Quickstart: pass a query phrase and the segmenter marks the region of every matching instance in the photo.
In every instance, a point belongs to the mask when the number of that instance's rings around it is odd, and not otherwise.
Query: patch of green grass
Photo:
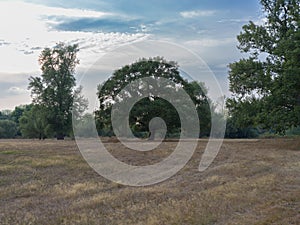
[[[20,152],[19,151],[11,150],[6,150],[4,151],[0,151],[0,154],[9,155],[13,155],[20,154]]]

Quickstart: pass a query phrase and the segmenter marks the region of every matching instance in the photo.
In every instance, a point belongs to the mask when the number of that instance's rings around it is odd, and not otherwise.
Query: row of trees
[[[7,121],[14,132],[10,132],[10,136],[2,136],[5,138],[13,137],[17,135],[21,135],[28,138],[36,138],[43,139],[47,137],[55,137],[62,140],[66,135],[72,135],[72,119],[71,110],[76,113],[72,115],[81,119],[77,125],[82,127],[80,128],[82,135],[89,135],[92,131],[87,125],[94,116],[87,114],[82,116],[87,106],[87,102],[81,95],[81,89],[74,89],[75,83],[74,76],[70,73],[74,71],[75,63],[75,59],[74,55],[65,52],[70,52],[74,53],[76,49],[61,44],[52,49],[45,49],[42,53],[40,58],[43,74],[39,77],[31,77],[29,87],[32,93],[33,101],[31,105],[20,106],[10,113]],[[146,77],[150,74],[158,80],[164,78],[173,81],[172,86],[164,87],[166,92],[178,89],[180,85],[188,94],[196,106],[200,121],[201,131],[200,136],[209,136],[210,131],[211,109],[212,103],[207,97],[207,90],[203,83],[193,82],[189,82],[181,77],[177,63],[167,61],[160,57],[150,59],[142,59],[135,63],[126,66],[116,71],[110,79],[99,86],[98,97],[100,101],[100,108],[95,113],[97,128],[99,135],[115,135],[111,123],[111,114],[112,106],[118,101],[117,96],[126,85],[137,79]],[[136,103],[130,112],[129,122],[130,128],[137,137],[149,137],[149,124],[151,119],[155,117],[161,117],[166,123],[168,136],[174,137],[179,135],[181,126],[180,119],[176,110],[169,102],[155,95],[154,88],[152,84],[139,83],[139,86],[131,88],[125,95],[138,95],[145,88],[151,90],[148,97],[142,99]],[[151,139],[155,137],[155,126],[150,137]],[[68,67],[69,70],[60,68],[64,66]],[[69,58],[72,62],[64,62]],[[182,102],[179,104],[183,105],[186,103]]]
[[[155,85],[143,81],[132,87],[125,92],[120,92],[127,85],[141,78],[151,77],[157,81],[164,79],[174,82],[166,86],[166,92],[177,91],[179,87],[185,90],[196,107],[200,123],[200,137],[209,135],[212,116],[220,120],[227,119],[226,137],[254,137],[266,131],[283,134],[289,129],[297,130],[300,125],[300,33],[299,29],[300,21],[300,0],[260,0],[266,19],[263,25],[258,25],[250,21],[237,37],[240,44],[238,48],[249,56],[229,65],[229,72],[230,90],[233,94],[226,102],[228,114],[226,118],[216,112],[213,103],[207,97],[207,91],[205,84],[186,80],[181,75],[177,63],[165,60],[161,57],[140,60],[115,71],[109,79],[99,86],[97,94],[100,102],[100,108],[94,112],[94,116],[89,114],[82,116],[87,106],[87,101],[81,94],[82,87],[77,88],[74,75],[76,66],[79,62],[77,58],[78,46],[74,45],[67,46],[61,43],[51,49],[47,48],[43,50],[39,58],[42,74],[38,77],[30,77],[29,84],[33,100],[31,105],[16,107],[13,112],[5,111],[0,112],[0,138],[8,138],[20,135],[30,138],[38,138],[55,137],[62,140],[66,136],[72,136],[72,109],[75,119],[82,118],[78,125],[85,129],[83,133],[87,134],[90,129],[87,125],[95,117],[99,135],[114,135],[111,120],[111,113],[113,106],[129,97],[142,95],[143,89],[148,89],[148,96],[135,103],[129,115],[129,127],[136,136],[154,138],[157,128],[154,124],[150,135],[148,126],[152,118],[160,117],[165,121],[167,128],[167,136],[178,136],[181,128],[180,119],[176,109],[167,101],[155,95]],[[183,108],[186,103],[182,102]]]

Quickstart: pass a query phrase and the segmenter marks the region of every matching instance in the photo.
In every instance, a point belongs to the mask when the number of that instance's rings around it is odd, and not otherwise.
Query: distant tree
[[[70,133],[72,126],[72,117],[71,112],[75,93],[74,88],[76,84],[74,75],[76,66],[80,61],[77,59],[78,45],[72,45],[68,46],[62,43],[61,43],[51,49],[49,48],[45,48],[39,58],[39,62],[41,66],[42,73],[41,77],[30,77],[29,87],[33,98],[33,103],[42,106],[47,113],[46,122],[54,132],[57,139],[64,139],[65,136]]]
[[[14,122],[10,120],[0,120],[0,138],[14,138],[17,134],[17,124]]]
[[[79,119],[84,116],[86,116],[85,112],[88,108],[88,100],[83,96],[82,91],[83,87],[81,86],[80,86],[74,90],[73,99],[73,104],[72,109],[73,117],[75,120]]]
[[[243,26],[243,30],[237,37],[240,44],[239,48],[242,52],[250,54],[249,58],[240,60],[229,65],[230,70],[229,74],[230,90],[234,94],[232,98],[227,101],[227,106],[229,110],[229,115],[237,120],[237,125],[241,128],[245,128],[251,125],[259,125],[265,128],[272,129],[279,133],[284,133],[287,128],[300,125],[300,32],[299,28],[300,22],[300,0],[260,0],[266,17],[263,25],[258,25],[250,21],[249,24]]]
[[[46,139],[44,138],[49,137],[53,136],[53,133],[51,125],[49,124],[47,119],[48,117],[48,111],[44,106],[38,105],[34,105],[28,110],[24,111],[19,121],[20,121],[20,129],[21,133],[24,138],[31,138]]]
[[[78,119],[76,124],[75,124],[77,132],[76,131],[76,136],[79,137],[93,137],[95,136],[94,132],[93,125],[95,122],[93,114],[87,113],[86,113]]]
[[[204,130],[209,130],[210,113],[209,100],[206,96],[206,89],[203,84],[195,82],[189,82],[180,76],[177,63],[171,61],[167,61],[160,57],[155,57],[157,58],[142,59],[130,65],[126,65],[120,69],[115,71],[109,79],[98,87],[98,96],[100,103],[99,109],[95,112],[97,123],[97,127],[100,134],[112,132],[111,115],[111,110],[113,105],[118,101],[122,101],[126,96],[120,96],[121,90],[129,84],[138,79],[148,77],[152,77],[158,81],[161,77],[173,81],[173,84],[165,87],[165,91],[167,92],[176,90],[176,86],[180,86],[189,94],[195,105],[199,113],[200,119],[200,123],[203,123]],[[169,135],[173,133],[180,133],[180,120],[175,108],[167,101],[150,92],[156,88],[147,83],[141,83],[135,87],[131,87],[128,93],[122,93],[128,96],[140,95],[142,89],[146,89],[149,90],[149,96],[142,99],[134,105],[130,112],[129,118],[130,126],[133,132],[144,132],[149,131],[148,126],[151,119],[155,117],[160,117],[165,121]],[[156,130],[155,125],[151,131],[150,139],[154,138]],[[182,103],[183,107],[185,104],[183,101]]]
[[[31,104],[27,105],[22,105],[16,106],[12,112],[11,112],[10,116],[12,121],[13,121],[18,124],[19,124],[19,120],[23,113],[26,111],[30,110],[32,106]]]
[[[0,111],[0,120],[10,120],[11,119],[11,115],[12,111],[7,109],[5,110]]]
[[[25,111],[29,111],[31,109],[32,105],[31,104],[29,105],[24,105],[16,106],[14,110],[12,111],[10,115],[10,119],[16,123],[17,125],[17,136],[21,136],[21,133],[19,123],[21,121],[19,121]]]
[[[207,96],[208,90],[203,82],[192,81],[192,82],[187,83],[185,89],[193,101],[196,107],[198,113],[200,125],[200,137],[207,137],[210,135],[211,125],[211,121],[212,117],[215,113],[215,107],[214,109],[213,104],[211,101]]]
[[[246,127],[240,127],[237,123],[235,119],[236,118],[231,117],[227,119],[225,135],[225,138],[256,138],[263,133],[263,131],[257,127],[250,125]]]

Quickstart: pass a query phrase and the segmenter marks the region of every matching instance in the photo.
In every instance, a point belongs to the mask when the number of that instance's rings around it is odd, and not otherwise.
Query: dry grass
[[[198,224],[300,224],[300,139],[293,139],[245,140],[225,140],[218,156],[211,166],[205,171],[201,173],[197,171],[200,158],[206,144],[206,140],[201,140],[193,157],[187,165],[176,175],[162,183],[146,187],[129,187],[113,183],[101,177],[92,170],[83,159],[73,141],[60,141],[0,140],[0,224]],[[172,142],[164,142],[159,149],[151,152],[138,154],[122,147],[120,143],[107,141],[106,146],[110,149],[111,153],[123,161],[135,165],[143,165],[156,162],[170,154],[176,143]]]

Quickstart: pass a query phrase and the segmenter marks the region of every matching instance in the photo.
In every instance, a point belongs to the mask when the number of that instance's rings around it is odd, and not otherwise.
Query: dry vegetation
[[[187,165],[176,175],[162,183],[146,187],[132,187],[124,186],[108,181],[94,172],[83,159],[73,141],[60,141],[0,140],[0,224],[198,224],[300,224],[300,139],[293,139],[245,140],[225,140],[220,152],[213,164],[205,172],[199,173],[197,169],[206,141],[201,140],[193,157]],[[172,142],[166,142],[161,145],[159,150],[146,153],[134,153],[123,148],[120,143],[111,142],[106,144],[113,154],[123,161],[131,164],[142,165],[155,162],[168,155],[176,143]]]

